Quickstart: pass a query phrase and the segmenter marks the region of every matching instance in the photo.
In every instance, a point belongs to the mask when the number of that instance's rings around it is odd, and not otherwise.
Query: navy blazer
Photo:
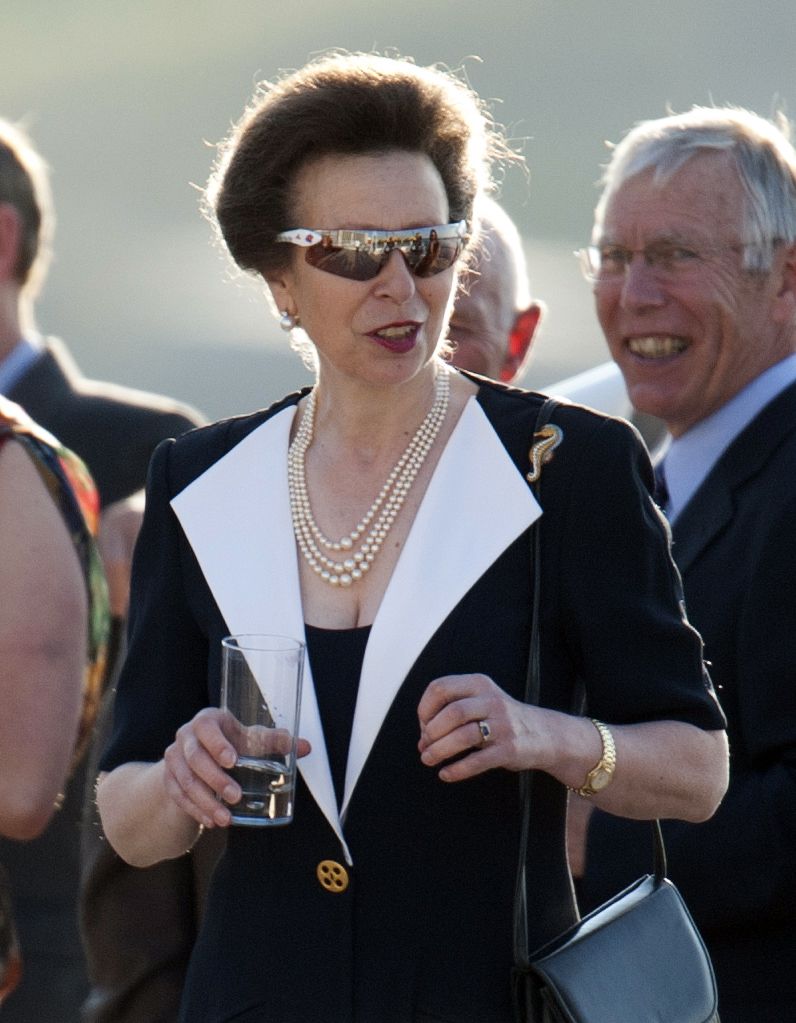
[[[531,576],[529,527],[540,511],[524,477],[540,396],[481,381],[478,397],[469,401],[433,475],[371,630],[360,680],[342,807],[336,803],[310,674],[305,680],[301,732],[312,741],[313,753],[301,762],[294,823],[281,829],[230,828],[227,851],[214,876],[205,921],[192,961],[181,1018],[192,1023],[239,1021],[395,1023],[448,1020],[505,1023],[510,1019],[511,918],[519,832],[517,775],[500,770],[451,786],[419,762],[417,705],[429,681],[446,673],[485,672],[516,698],[522,698],[528,654]],[[134,568],[129,655],[119,684],[114,734],[102,767],[160,758],[178,726],[219,697],[220,639],[230,631],[303,632],[297,561],[287,497],[286,454],[297,394],[264,413],[226,421],[161,446],[152,461],[144,523]],[[639,437],[627,424],[566,404],[555,413],[565,438],[542,475],[542,685],[544,705],[568,711],[582,678],[594,713],[612,723],[672,718],[719,729],[724,723],[702,663],[700,638],[683,618],[679,580],[669,556],[668,531],[650,497],[651,469]],[[573,919],[572,903],[552,905],[547,893],[552,872],[565,877],[565,788],[549,779],[554,792],[549,815],[535,821],[529,856],[531,928],[539,942]],[[345,893],[329,892],[317,881],[316,868],[326,858],[347,865],[351,881]]]
[[[143,486],[150,458],[155,448],[164,438],[177,436],[203,421],[199,413],[188,406],[167,397],[109,383],[87,379],[80,372],[63,343],[54,338],[47,338],[44,352],[10,390],[8,397],[24,407],[30,416],[52,433],[65,445],[79,454],[88,467],[97,485],[103,506],[129,496]]]
[[[772,400],[730,445],[674,523],[674,555],[682,575],[689,616],[701,632],[714,683],[727,717],[731,759],[729,790],[713,819],[698,825],[667,821],[665,831],[670,876],[678,884],[707,943],[717,975],[721,1023],[772,1023],[793,1018],[796,1001],[796,383]],[[583,889],[588,907],[605,899],[644,870],[650,860],[646,828],[598,813],[589,828],[587,879]]]

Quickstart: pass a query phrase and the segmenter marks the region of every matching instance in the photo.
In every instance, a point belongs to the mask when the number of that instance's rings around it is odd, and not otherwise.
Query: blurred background
[[[63,337],[86,374],[175,395],[215,417],[259,408],[309,379],[297,356],[290,352],[257,284],[231,275],[198,211],[198,189],[207,179],[215,144],[240,114],[256,83],[301,65],[311,56],[330,47],[391,52],[460,69],[526,155],[531,179],[512,169],[504,181],[502,199],[525,237],[534,293],[548,303],[548,316],[525,382],[536,388],[599,363],[607,356],[592,314],[590,294],[571,253],[588,239],[606,140],[616,141],[634,121],[701,103],[740,104],[769,116],[777,107],[796,115],[796,3],[792,0],[757,0],[755,4],[716,0],[401,0],[82,0],[0,0],[3,60],[0,76],[0,115],[23,122],[52,168],[57,215],[56,256],[39,308],[39,329]]]

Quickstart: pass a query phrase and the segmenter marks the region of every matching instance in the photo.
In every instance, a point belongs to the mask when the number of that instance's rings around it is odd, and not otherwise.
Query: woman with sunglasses
[[[637,436],[627,425],[572,406],[556,411],[561,442],[543,471],[541,622],[542,706],[524,704],[532,591],[529,529],[542,512],[526,479],[540,396],[452,371],[445,359],[446,328],[479,196],[489,189],[493,159],[507,150],[472,92],[451,74],[395,59],[333,55],[261,89],[223,149],[207,194],[208,207],[236,264],[264,278],[282,324],[316,366],[316,385],[259,413],[203,428],[159,448],[151,466],[145,517],[133,573],[130,650],[118,691],[114,732],[97,795],[107,835],[126,860],[143,866],[184,852],[202,828],[227,827],[241,790],[228,773],[235,756],[219,725],[220,641],[228,633],[267,632],[307,638],[300,771],[294,821],[284,828],[231,828],[190,965],[181,1018],[191,1023],[272,1020],[276,1023],[388,1023],[511,1020],[512,911],[519,833],[518,772],[538,768],[554,796],[533,820],[532,941],[569,922],[574,908],[546,897],[550,872],[566,872],[564,825],[568,786],[616,814],[702,819],[712,813],[727,781],[723,720],[702,663],[700,639],[684,619],[664,526],[649,496],[653,476]]]

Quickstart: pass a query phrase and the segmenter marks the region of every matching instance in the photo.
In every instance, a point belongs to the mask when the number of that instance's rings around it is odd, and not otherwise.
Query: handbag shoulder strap
[[[521,811],[519,856],[514,899],[513,926],[514,963],[522,967],[527,967],[530,952],[528,945],[528,902],[526,876],[527,854],[530,823],[533,771],[523,771],[519,780]],[[540,552],[540,519],[536,520],[531,530],[532,605],[529,653],[525,687],[525,703],[539,704],[541,687],[540,666],[539,618],[541,573]],[[527,477],[533,488],[536,498],[540,498],[541,465],[552,456],[552,452],[564,436],[560,427],[549,428],[552,416],[560,402],[554,398],[547,398],[541,406],[536,420],[530,456],[532,468]],[[662,881],[666,874],[666,861],[665,850],[659,820],[651,821],[654,850],[654,873],[656,880]],[[550,894],[554,899],[557,893],[551,890]]]
[[[524,770],[519,777],[520,804],[521,808],[519,857],[515,888],[513,919],[514,962],[525,965],[529,954],[528,943],[526,866],[530,815],[531,793],[533,772]],[[532,525],[531,538],[532,605],[529,652],[524,695],[525,703],[538,704],[540,693],[540,662],[539,617],[541,568],[540,561],[540,518]],[[547,398],[540,407],[535,424],[530,455],[532,470],[527,477],[538,501],[540,494],[542,461],[540,457],[534,458],[539,435],[548,424],[559,402],[553,398]]]
[[[540,520],[536,519],[531,535],[533,587],[531,628],[529,658],[524,697],[526,703],[538,703],[540,691],[539,654],[540,557]],[[556,398],[548,397],[540,407],[535,424],[532,444],[529,455],[532,467],[527,477],[538,501],[540,496],[542,464],[552,456],[553,447],[549,446],[544,452],[540,453],[548,439],[542,434],[550,422],[553,413],[560,403]],[[557,426],[558,433],[557,444],[564,435]]]

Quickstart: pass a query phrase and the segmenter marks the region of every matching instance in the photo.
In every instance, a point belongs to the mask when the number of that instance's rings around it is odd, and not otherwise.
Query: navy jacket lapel
[[[677,519],[672,528],[674,557],[681,572],[685,572],[714,538],[727,526],[734,513],[734,492],[761,469],[779,446],[796,428],[796,384],[792,384],[769,403],[728,447]]]

